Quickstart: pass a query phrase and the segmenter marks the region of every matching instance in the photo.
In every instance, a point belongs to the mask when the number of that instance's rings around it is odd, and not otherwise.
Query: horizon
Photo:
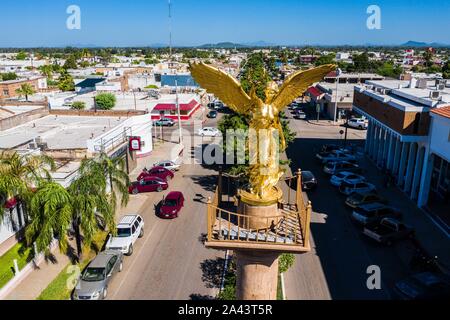
[[[226,42],[241,44],[263,42],[277,46],[399,46],[410,41],[450,45],[449,21],[446,17],[450,11],[450,4],[440,0],[425,1],[419,0],[400,0],[393,3],[386,0],[376,1],[382,13],[380,17],[381,24],[380,29],[371,30],[365,25],[370,15],[366,12],[372,2],[364,0],[355,4],[350,1],[339,1],[335,0],[307,3],[291,0],[285,0],[273,5],[273,1],[260,1],[250,0],[245,3],[234,0],[212,4],[203,0],[181,2],[172,0],[172,15],[173,47],[195,47]],[[75,47],[149,47],[169,45],[169,12],[167,0],[157,0],[147,3],[142,0],[136,0],[125,5],[116,0],[106,2],[79,0],[76,4],[80,9],[80,29],[72,30],[67,29],[66,22],[70,16],[67,10],[72,3],[66,0],[55,3],[49,0],[42,0],[38,7],[29,0],[25,0],[19,4],[11,0],[5,0],[3,4],[0,25],[4,30],[10,30],[0,38],[0,48]],[[434,20],[432,24],[417,23],[416,21],[425,21],[427,17]],[[308,14],[312,12],[320,12],[320,14]]]

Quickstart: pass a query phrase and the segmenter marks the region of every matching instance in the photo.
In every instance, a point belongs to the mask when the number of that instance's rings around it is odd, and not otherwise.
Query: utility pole
[[[179,102],[178,93],[178,87],[177,80],[175,80],[176,92],[176,104],[178,116],[179,135],[179,142],[181,145],[183,141],[182,136],[182,129],[181,118]]]
[[[171,0],[168,0],[169,12],[169,54],[170,60],[169,58],[170,65],[172,62],[172,13],[171,15],[172,7]]]
[[[341,73],[341,69],[338,68],[336,71],[336,93],[334,113],[334,123],[338,122],[337,121],[337,117],[338,103],[338,91],[339,77]]]

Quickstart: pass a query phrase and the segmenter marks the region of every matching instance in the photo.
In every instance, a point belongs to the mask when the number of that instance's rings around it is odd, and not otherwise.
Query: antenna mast
[[[169,46],[170,62],[172,62],[172,12],[172,7],[171,0],[168,0],[169,18]]]

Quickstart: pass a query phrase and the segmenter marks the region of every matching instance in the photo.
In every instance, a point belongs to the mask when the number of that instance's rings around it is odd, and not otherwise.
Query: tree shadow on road
[[[208,295],[195,294],[191,294],[190,296],[190,300],[194,300],[192,301],[199,300],[216,300],[216,298],[212,296]]]
[[[225,258],[217,258],[215,259],[208,259],[203,261],[200,265],[202,272],[202,280],[207,288],[220,288],[222,280],[223,270],[224,270]]]

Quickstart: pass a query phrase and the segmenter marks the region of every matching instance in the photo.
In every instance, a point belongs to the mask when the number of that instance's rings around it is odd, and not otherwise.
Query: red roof
[[[448,118],[450,118],[450,105],[448,106],[442,107],[433,109],[431,112],[438,115]]]
[[[189,111],[193,109],[198,106],[199,103],[194,99],[189,103],[187,104],[180,104],[180,110],[187,111]],[[171,104],[171,103],[166,104],[160,103],[162,104],[157,104],[154,109],[157,110],[176,110],[176,105],[175,103]]]
[[[310,94],[316,97],[318,97],[322,95],[324,93],[315,87],[311,87],[306,91]]]

